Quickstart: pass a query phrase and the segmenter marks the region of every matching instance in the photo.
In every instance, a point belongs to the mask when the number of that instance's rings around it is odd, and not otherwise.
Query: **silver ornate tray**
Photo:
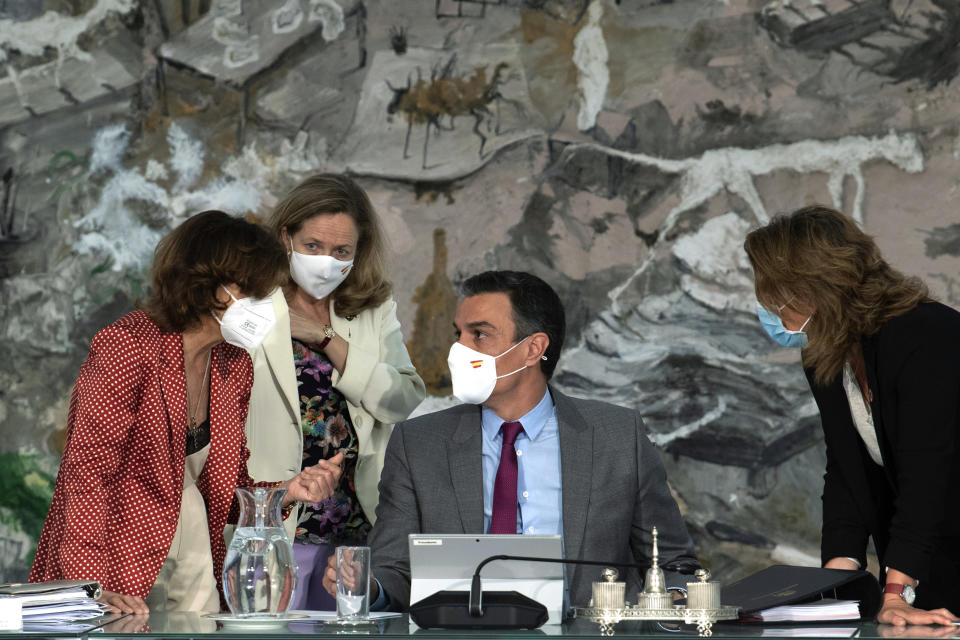
[[[628,606],[621,609],[607,609],[592,607],[574,607],[574,617],[587,619],[600,625],[607,635],[613,635],[613,625],[622,621],[648,621],[681,622],[688,624],[696,624],[701,636],[708,637],[712,635],[712,626],[714,622],[724,620],[736,620],[739,616],[739,608],[726,606],[709,609],[697,609],[678,606],[668,609],[648,609],[635,606]]]
[[[696,573],[697,582],[687,583],[687,606],[670,606],[673,597],[666,590],[664,575],[658,564],[657,528],[652,528],[652,564],[646,575],[643,591],[639,594],[636,605],[627,604],[625,598],[625,583],[618,581],[618,572],[612,568],[605,568],[601,574],[601,580],[593,583],[593,597],[588,607],[573,607],[574,617],[590,620],[599,624],[604,635],[614,635],[614,625],[622,621],[650,621],[679,622],[696,625],[701,636],[711,636],[713,623],[720,620],[736,620],[739,616],[739,607],[722,606],[720,583],[709,581],[709,572],[700,568]]]

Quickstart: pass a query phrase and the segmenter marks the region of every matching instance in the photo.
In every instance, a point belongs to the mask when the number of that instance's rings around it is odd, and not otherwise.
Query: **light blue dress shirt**
[[[518,436],[514,446],[517,453],[518,471],[518,500],[517,533],[532,534],[562,534],[562,480],[559,433],[555,406],[548,389],[539,403],[529,412],[518,420],[524,428]],[[484,532],[489,532],[492,515],[494,485],[500,460],[503,437],[500,430],[505,421],[484,405],[482,411],[482,460],[484,515]]]

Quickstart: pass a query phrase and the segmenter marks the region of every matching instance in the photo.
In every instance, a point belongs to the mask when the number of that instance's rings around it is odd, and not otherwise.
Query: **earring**
[[[541,360],[546,361],[547,359],[547,358],[544,354],[542,357],[541,355]]]

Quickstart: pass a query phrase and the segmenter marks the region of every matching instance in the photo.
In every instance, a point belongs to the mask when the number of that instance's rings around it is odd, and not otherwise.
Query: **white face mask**
[[[448,366],[450,371],[454,396],[463,402],[469,404],[481,404],[489,398],[496,385],[497,380],[514,374],[526,368],[525,366],[503,375],[497,376],[495,361],[524,342],[528,338],[524,338],[498,356],[491,356],[474,350],[459,342],[452,344],[448,357]]]
[[[227,343],[246,349],[253,350],[259,347],[277,322],[275,316],[271,298],[258,299],[249,297],[238,300],[225,286],[220,285],[234,301],[224,312],[221,319],[212,314],[220,325],[223,338]]]
[[[291,276],[295,283],[316,299],[323,299],[329,295],[344,281],[351,271],[354,261],[341,261],[327,255],[318,255],[302,254],[291,250],[290,259],[290,270]]]

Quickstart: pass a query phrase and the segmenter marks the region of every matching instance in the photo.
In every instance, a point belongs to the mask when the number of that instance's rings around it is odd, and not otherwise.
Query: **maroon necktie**
[[[516,439],[523,428],[520,422],[506,422],[500,427],[503,437],[500,460],[496,476],[493,495],[492,517],[489,533],[494,534],[517,534],[517,516],[518,504],[517,493],[518,471],[517,455],[514,446]]]

